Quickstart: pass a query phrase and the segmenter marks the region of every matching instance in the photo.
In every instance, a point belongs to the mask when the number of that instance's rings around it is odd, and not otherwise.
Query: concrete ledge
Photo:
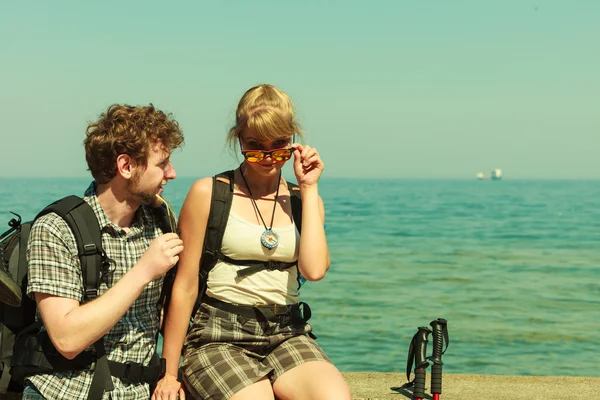
[[[477,375],[444,374],[441,400],[513,400],[517,399],[538,400],[586,400],[600,398],[600,378],[578,377],[543,377],[521,376]],[[391,390],[390,387],[402,386],[406,381],[406,376],[400,373],[347,372],[342,374],[351,389],[353,400],[401,400],[412,399],[412,392],[407,389],[400,392]],[[5,396],[0,394],[0,400],[15,400],[20,399],[21,395]],[[431,399],[431,395],[427,389],[426,399]],[[428,386],[430,382],[428,374],[427,381]]]
[[[600,398],[600,378],[580,377],[544,377],[520,376],[443,374],[443,379],[441,400],[509,400],[519,399],[536,400],[589,399]],[[353,400],[381,400],[386,399],[401,400],[412,399],[412,390],[405,390],[399,392],[391,390],[390,387],[400,387],[406,382],[406,375],[399,373],[347,372],[342,374],[351,389]],[[427,381],[426,399],[432,399],[429,391],[430,377],[428,370]]]

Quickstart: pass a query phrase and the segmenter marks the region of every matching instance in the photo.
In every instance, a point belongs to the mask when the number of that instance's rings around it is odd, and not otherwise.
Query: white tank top
[[[293,304],[299,302],[299,288],[297,267],[293,266],[282,271],[274,270],[262,270],[246,277],[238,278],[237,271],[248,267],[243,265],[235,265],[219,260],[209,274],[206,293],[209,296],[225,302],[247,305],[264,304]],[[279,236],[279,245],[274,249],[270,250],[262,246],[260,239],[265,229],[264,226],[245,221],[231,210],[223,238],[221,252],[232,259],[245,260],[257,260],[264,261],[273,260],[290,263],[297,261],[300,236],[294,223],[286,227],[272,228]]]

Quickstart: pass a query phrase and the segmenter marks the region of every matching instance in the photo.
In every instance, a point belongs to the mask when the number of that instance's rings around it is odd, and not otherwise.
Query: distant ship
[[[493,170],[492,170],[490,179],[491,178],[493,180],[502,180],[502,170],[498,168],[497,168]]]
[[[483,172],[479,172],[476,174],[476,178],[479,180],[485,180],[486,178]]]

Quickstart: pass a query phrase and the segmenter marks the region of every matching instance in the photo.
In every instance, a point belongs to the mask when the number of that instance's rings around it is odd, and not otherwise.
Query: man
[[[177,176],[170,160],[171,151],[183,145],[183,135],[176,121],[151,105],[144,107],[113,105],[87,128],[84,143],[87,163],[94,180],[85,192],[84,200],[91,205],[101,227],[102,243],[108,263],[103,269],[98,297],[84,304],[84,288],[75,238],[65,221],[54,212],[39,218],[32,227],[27,250],[29,280],[27,294],[35,298],[44,327],[55,349],[67,359],[71,360],[84,351],[93,351],[95,343],[102,337],[107,360],[113,362],[148,366],[155,355],[159,318],[157,310],[164,275],[178,260],[183,244],[176,233],[163,234],[153,211],[167,182]],[[23,399],[88,399],[95,371],[91,367],[86,369],[34,375],[27,378]],[[119,379],[111,370],[113,390],[102,395],[106,399],[149,399],[149,383]]]

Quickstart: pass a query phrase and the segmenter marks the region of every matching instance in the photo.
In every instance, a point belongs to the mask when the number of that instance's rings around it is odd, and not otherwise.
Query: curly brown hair
[[[184,137],[177,121],[173,119],[172,114],[166,114],[162,111],[158,110],[150,103],[147,107],[113,104],[108,109],[106,113],[102,113],[97,121],[90,123],[86,130],[86,137],[84,144],[88,168],[96,182],[102,184],[107,183],[115,177],[117,172],[116,159],[120,154],[128,154],[135,163],[146,165],[150,147],[154,143],[158,142],[167,150],[171,151],[181,146],[184,141]]]

